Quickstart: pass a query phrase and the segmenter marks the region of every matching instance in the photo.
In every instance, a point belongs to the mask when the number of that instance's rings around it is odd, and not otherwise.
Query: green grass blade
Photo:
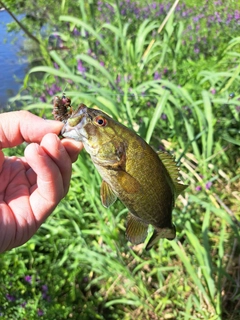
[[[60,68],[68,74],[72,74],[71,70],[70,70],[66,64],[61,58],[57,52],[52,50],[53,51],[49,51],[51,52],[49,53],[52,59],[58,64]]]
[[[149,143],[151,139],[155,126],[156,128],[156,123],[157,123],[164,109],[167,102],[168,98],[170,94],[171,93],[167,90],[166,89],[163,95],[159,100],[159,101],[156,106],[151,121],[150,121],[146,136],[145,140]]]
[[[96,88],[90,83],[83,78],[83,77],[72,74],[67,74],[67,73],[60,70],[58,70],[52,67],[45,66],[41,66],[39,67],[35,67],[31,69],[27,75],[24,80],[24,87],[26,87],[29,79],[30,74],[38,72],[43,72],[49,75],[60,77],[64,79],[69,79],[77,83],[80,83],[88,87],[92,87],[97,90],[97,86]]]
[[[194,282],[198,289],[204,296],[208,301],[209,299],[207,293],[202,284],[198,276],[198,275],[194,269],[193,265],[183,248],[184,247],[180,248],[179,245],[174,241],[172,241],[171,244],[176,253],[179,257],[184,265],[193,282]]]
[[[208,128],[207,135],[207,139],[204,144],[203,147],[206,151],[205,155],[206,157],[207,158],[211,156],[212,155],[213,141],[213,130],[214,120],[212,110],[212,105],[209,96],[208,92],[204,91],[202,92],[203,100],[205,115],[207,120]]]

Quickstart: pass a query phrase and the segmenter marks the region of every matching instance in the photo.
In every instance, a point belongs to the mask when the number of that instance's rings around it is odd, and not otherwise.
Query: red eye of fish
[[[103,127],[107,125],[107,120],[101,116],[99,116],[95,118],[95,122],[100,126]]]

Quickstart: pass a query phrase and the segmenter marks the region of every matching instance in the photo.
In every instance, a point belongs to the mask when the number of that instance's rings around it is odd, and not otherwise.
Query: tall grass
[[[31,93],[24,97],[35,104],[28,103],[26,109],[51,118],[51,97],[44,92],[56,82],[60,88],[55,92],[61,95],[61,88],[71,97],[73,106],[81,102],[91,107],[99,107],[136,131],[157,150],[164,149],[174,154],[181,167],[183,179],[189,186],[184,195],[179,197],[172,217],[177,229],[177,237],[174,241],[160,240],[158,246],[146,253],[144,245],[132,246],[127,242],[124,234],[127,209],[119,202],[107,210],[101,204],[99,193],[101,181],[87,154],[83,151],[74,165],[69,193],[34,237],[25,245],[2,255],[0,272],[2,289],[0,295],[1,306],[0,313],[4,319],[42,316],[47,319],[189,319],[238,319],[239,314],[239,239],[239,160],[239,95],[238,91],[239,71],[239,38],[228,39],[228,45],[213,59],[218,62],[213,65],[210,58],[183,59],[189,49],[184,42],[184,22],[172,14],[165,27],[158,35],[157,31],[162,21],[158,19],[147,19],[134,24],[128,21],[121,13],[122,7],[118,1],[111,4],[117,18],[109,23],[100,20],[95,6],[89,1],[84,5],[79,1],[80,16],[61,15],[58,20],[69,25],[71,31],[77,27],[83,37],[72,40],[73,48],[69,54],[50,52],[51,59],[58,67],[52,65],[38,66],[31,69],[25,80],[25,86]],[[44,93],[45,104],[36,104],[33,97],[33,88]],[[146,49],[154,37],[154,44],[149,50],[146,60],[142,60]],[[35,74],[40,72],[44,75],[41,81],[32,83]],[[230,92],[235,92],[235,98],[229,99]],[[25,280],[27,275],[31,276],[31,282]],[[43,290],[43,285],[48,285],[47,292]]]

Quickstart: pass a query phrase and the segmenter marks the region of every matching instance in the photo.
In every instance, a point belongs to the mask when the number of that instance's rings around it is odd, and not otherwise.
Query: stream
[[[17,33],[11,32],[7,32],[7,28],[6,24],[13,20],[6,10],[1,10],[0,13],[0,110],[8,108],[8,99],[14,97],[18,92],[20,88],[27,70],[28,65],[27,58],[19,55],[23,44],[24,38],[22,32]]]

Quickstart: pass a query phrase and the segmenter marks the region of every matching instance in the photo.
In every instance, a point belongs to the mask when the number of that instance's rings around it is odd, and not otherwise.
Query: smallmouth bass
[[[90,155],[93,162],[96,168],[103,179],[100,190],[101,199],[103,206],[107,208],[118,199],[129,209],[126,231],[127,238],[131,243],[136,244],[144,242],[147,236],[149,223],[154,227],[154,231],[146,247],[147,250],[151,249],[154,244],[161,238],[174,239],[176,235],[176,231],[175,227],[172,223],[172,211],[177,197],[187,186],[180,183],[179,170],[174,160],[170,154],[163,152],[156,153],[144,140],[133,131],[113,119],[102,111],[89,108],[81,104],[77,110],[71,114],[69,118],[64,120],[65,124],[61,132],[62,136],[74,139],[83,142],[85,149]]]

